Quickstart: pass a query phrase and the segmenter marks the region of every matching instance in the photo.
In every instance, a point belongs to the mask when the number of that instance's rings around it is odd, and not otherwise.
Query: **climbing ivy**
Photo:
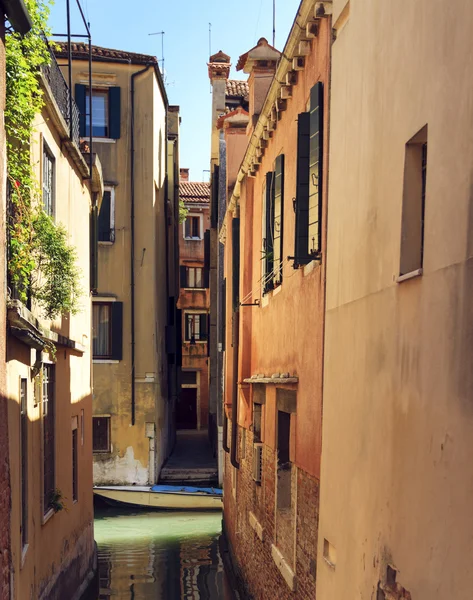
[[[50,55],[46,40],[48,32],[47,23],[51,2],[47,0],[25,0],[33,25],[32,30],[23,37],[15,32],[9,32],[5,39],[6,62],[6,97],[5,122],[7,153],[7,167],[9,188],[8,257],[9,282],[24,303],[30,297],[38,302],[47,317],[53,318],[59,314],[77,310],[78,306],[80,272],[76,266],[76,251],[68,242],[67,231],[61,226],[55,226],[52,220],[43,212],[41,193],[36,177],[30,151],[35,116],[40,113],[44,105],[43,94],[40,85],[40,69],[49,63]]]
[[[188,212],[189,212],[185,205],[183,200],[179,200],[179,223],[181,224],[185,222]]]

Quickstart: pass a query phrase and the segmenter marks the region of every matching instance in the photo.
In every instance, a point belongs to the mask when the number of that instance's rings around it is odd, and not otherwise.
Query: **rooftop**
[[[188,203],[210,203],[210,184],[206,182],[198,182],[180,181],[180,198],[183,202]]]
[[[121,62],[129,62],[132,64],[158,64],[158,59],[154,56],[101,47],[92,45],[92,59],[96,61]],[[89,52],[89,48],[87,43],[79,42],[73,42],[71,45],[73,59],[77,59],[88,60]],[[55,42],[56,48],[54,52],[58,58],[68,58],[68,49],[67,42]]]
[[[226,96],[238,96],[242,97],[246,99],[248,97],[249,91],[248,82],[241,80],[227,80],[226,85]]]

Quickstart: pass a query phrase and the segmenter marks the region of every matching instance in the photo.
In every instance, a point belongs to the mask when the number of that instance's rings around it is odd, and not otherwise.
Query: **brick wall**
[[[224,519],[225,529],[233,559],[250,595],[258,600],[315,599],[316,558],[318,527],[319,481],[293,465],[293,494],[292,509],[284,515],[284,522],[275,507],[276,493],[276,455],[273,449],[265,445],[263,457],[263,475],[261,485],[254,483],[252,473],[253,435],[247,429],[245,452],[241,449],[242,435],[239,427],[239,454],[240,468],[237,472],[236,501],[233,493],[231,465],[229,455],[225,453],[225,482]],[[276,544],[295,573],[296,577],[296,591],[292,592],[272,558],[272,544]],[[254,514],[263,530],[263,542],[250,523],[250,512]]]

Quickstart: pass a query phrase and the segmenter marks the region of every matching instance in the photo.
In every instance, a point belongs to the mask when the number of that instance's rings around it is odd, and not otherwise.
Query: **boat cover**
[[[223,495],[223,490],[216,488],[205,488],[186,486],[160,485],[155,485],[151,487],[151,492],[172,493],[202,493],[216,495]]]

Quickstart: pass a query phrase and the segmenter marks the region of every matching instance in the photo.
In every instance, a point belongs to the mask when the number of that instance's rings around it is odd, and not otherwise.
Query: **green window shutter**
[[[274,211],[273,230],[274,234],[273,241],[274,254],[273,267],[275,284],[282,284],[283,272],[283,230],[284,208],[284,155],[280,155],[276,158],[274,204]]]
[[[208,315],[206,314],[201,314],[200,316],[199,314],[200,322],[199,326],[200,336],[200,340],[208,340]]]
[[[265,270],[264,291],[267,292],[274,288],[274,283],[274,226],[274,204],[275,182],[275,176],[274,172],[268,172],[266,175],[266,202],[265,212],[266,222],[265,233],[264,252]]]
[[[79,84],[75,84],[75,100],[79,110],[79,133],[80,137],[86,137],[86,86]]]
[[[101,206],[98,218],[98,241],[112,241],[111,230],[111,191],[105,191],[103,197]]]
[[[323,158],[323,84],[319,82],[311,89],[310,108],[310,149],[309,172],[309,209],[308,252],[312,258],[319,255],[321,251],[321,225],[322,203],[322,180]]]
[[[112,354],[111,359],[116,360],[122,360],[123,356],[123,302],[111,302],[111,324]]]
[[[98,206],[93,206],[90,216],[90,288],[92,292],[96,291],[98,287],[98,212]]]
[[[295,209],[296,213],[295,218],[295,230],[294,269],[311,261],[308,251],[309,209],[309,167],[310,145],[310,112],[300,113],[298,119],[297,160],[296,204]]]
[[[120,139],[120,129],[121,109],[120,105],[121,101],[121,87],[109,87],[109,137],[113,139]]]
[[[179,267],[180,273],[180,287],[182,288],[186,288],[187,286],[187,267],[182,265]]]
[[[239,287],[240,265],[240,218],[233,218],[232,223],[232,288],[233,310],[236,311],[239,307]]]

